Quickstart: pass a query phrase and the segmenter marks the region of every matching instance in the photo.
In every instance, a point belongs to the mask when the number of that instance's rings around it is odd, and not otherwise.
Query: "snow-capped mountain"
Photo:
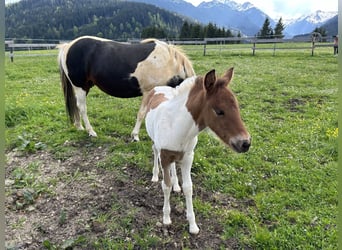
[[[143,2],[155,5],[162,8],[178,13],[181,15],[189,17],[201,23],[206,24],[210,22],[222,27],[233,30],[239,31],[243,34],[249,36],[254,36],[259,32],[267,16],[273,29],[278,20],[274,20],[261,10],[256,7],[252,4],[248,2],[241,4],[238,3],[233,0],[220,0],[204,1],[196,7],[187,1],[181,0],[133,0],[136,1]],[[313,13],[306,15],[294,20],[282,20],[285,26],[284,35],[288,38],[293,37],[294,35],[310,33],[317,27],[319,27],[332,18],[337,15],[337,12],[329,12],[317,11]]]
[[[336,12],[324,12],[319,10],[315,12],[305,16],[300,17],[297,19],[292,20],[286,23],[285,24],[286,27],[284,32],[289,36],[293,36],[296,35],[309,33],[313,31],[316,27],[320,27],[321,26],[329,20],[336,16],[338,14],[336,10]]]
[[[189,17],[203,24],[213,23],[220,27],[224,27],[232,30],[241,31],[243,35],[254,36],[260,30],[267,15],[259,9],[247,2],[243,4],[239,4],[232,0],[220,0],[204,1],[196,7],[190,3],[182,0],[133,0],[136,1],[152,4],[157,6],[177,13],[181,15]],[[274,25],[274,21],[270,18],[271,25]]]

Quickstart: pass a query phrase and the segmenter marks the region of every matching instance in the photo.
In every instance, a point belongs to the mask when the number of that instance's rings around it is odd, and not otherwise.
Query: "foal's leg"
[[[86,129],[88,132],[89,136],[91,136],[96,137],[97,135],[90,124],[90,123],[87,116],[86,97],[86,92],[81,88],[80,88],[73,86],[77,102],[77,106],[79,110],[81,116],[84,122]],[[79,129],[83,129],[83,128],[80,121],[75,121],[75,126]]]
[[[171,165],[171,180],[174,192],[175,190],[175,192],[179,192],[181,191],[181,187],[180,189],[177,173],[176,168],[176,164],[173,162]]]
[[[146,115],[146,110],[148,94],[143,93],[142,102],[139,109],[137,116],[137,117],[135,125],[131,134],[133,141],[139,141],[139,135],[138,137],[139,132],[142,122]]]
[[[165,225],[169,225],[171,224],[170,211],[171,213],[170,200],[170,195],[172,187],[172,185],[169,185],[169,186],[166,184],[168,181],[165,182],[165,175],[169,174],[170,169],[170,165],[166,167],[164,168],[162,168],[163,174],[162,188],[164,195],[163,215],[163,224]]]
[[[152,147],[153,150],[154,160],[153,173],[152,182],[158,182],[159,176],[158,178],[159,172],[159,156],[157,148],[156,150],[154,143]]]
[[[195,219],[195,215],[193,210],[192,195],[193,191],[192,187],[191,172],[191,168],[193,160],[194,155],[193,151],[189,153],[185,153],[183,159],[181,163],[181,167],[183,183],[182,187],[186,200],[187,218],[189,222],[189,229],[190,233],[195,234],[199,233],[199,229],[196,223]]]

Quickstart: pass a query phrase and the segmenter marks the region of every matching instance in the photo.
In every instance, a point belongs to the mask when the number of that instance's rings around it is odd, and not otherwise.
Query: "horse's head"
[[[248,151],[251,144],[251,138],[245,127],[240,115],[239,105],[232,91],[226,87],[231,82],[234,72],[232,67],[221,77],[216,79],[215,70],[208,72],[203,79],[203,83],[206,94],[206,103],[202,114],[205,124],[222,140],[234,150],[239,153]]]

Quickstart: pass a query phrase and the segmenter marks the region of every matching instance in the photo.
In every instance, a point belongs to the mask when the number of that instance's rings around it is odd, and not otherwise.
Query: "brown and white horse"
[[[241,119],[237,100],[232,92],[227,86],[230,82],[233,76],[233,68],[231,68],[221,77],[216,79],[215,70],[210,71],[203,77],[200,76],[187,78],[177,88],[163,87],[156,87],[150,92],[147,112],[145,122],[147,131],[153,142],[154,161],[153,176],[152,181],[158,181],[159,166],[161,167],[163,174],[162,188],[164,193],[163,224],[171,224],[170,213],[170,203],[169,201],[172,185],[175,191],[180,191],[176,171],[176,165],[181,169],[182,179],[182,187],[186,200],[187,218],[190,224],[189,233],[197,234],[199,230],[195,220],[192,201],[192,182],[190,173],[194,155],[194,149],[197,143],[197,136],[204,128],[209,127],[222,141],[228,145],[235,151],[240,153],[248,151],[251,144],[251,139]]]
[[[142,121],[146,113],[145,100],[148,92],[155,86],[169,86],[174,87],[178,85],[186,78],[195,75],[191,62],[179,48],[158,40],[152,39],[145,40],[138,44],[133,44],[121,43],[96,37],[86,36],[75,39],[69,43],[58,46],[60,50],[58,58],[62,84],[67,112],[71,120],[78,129],[83,129],[81,117],[90,136],[98,136],[90,124],[87,116],[86,97],[91,87],[95,85],[108,94],[115,97],[127,98],[143,96],[143,100],[138,113],[136,123],[131,135],[134,140],[139,140],[138,135]]]

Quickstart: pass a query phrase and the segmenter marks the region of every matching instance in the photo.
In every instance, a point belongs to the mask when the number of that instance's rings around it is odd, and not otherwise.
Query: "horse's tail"
[[[59,50],[58,61],[60,72],[61,85],[64,96],[66,111],[70,119],[71,123],[73,123],[80,120],[79,113],[76,100],[74,91],[70,80],[66,73],[65,66],[66,68],[65,59],[66,57],[64,56],[66,45],[67,44],[61,44],[63,45],[58,45]]]

